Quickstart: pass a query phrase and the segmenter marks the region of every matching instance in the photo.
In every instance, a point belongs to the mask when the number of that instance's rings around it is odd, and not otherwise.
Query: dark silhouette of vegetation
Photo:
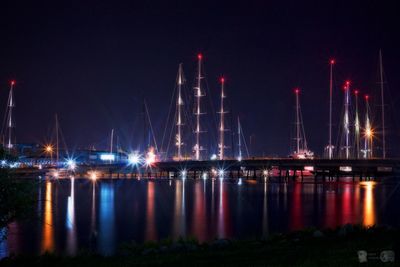
[[[12,174],[12,170],[8,168],[3,166],[0,170],[0,230],[8,226],[12,221],[28,218],[32,215],[32,209],[34,201],[33,186],[33,181],[24,181],[16,179]],[[0,152],[0,159],[5,160],[9,162],[15,161],[15,157],[12,156],[7,153],[1,147]],[[4,236],[0,236],[0,238],[4,238]]]
[[[400,240],[400,231],[396,229],[375,226],[366,228],[358,225],[346,225],[333,230],[322,230],[310,229],[284,234],[275,234],[266,239],[244,240],[234,240],[220,239],[205,243],[199,243],[196,239],[168,240],[139,244],[131,243],[122,245],[115,255],[106,257],[90,251],[82,251],[74,257],[54,253],[37,256],[22,255],[8,258],[0,262],[4,266],[88,266],[105,267],[120,266],[251,266],[360,266],[358,252],[362,250],[371,253],[375,253],[377,257],[368,259],[368,266],[397,266],[398,261],[393,262],[386,258],[382,260],[378,255],[383,251],[393,251],[398,255],[398,247]]]

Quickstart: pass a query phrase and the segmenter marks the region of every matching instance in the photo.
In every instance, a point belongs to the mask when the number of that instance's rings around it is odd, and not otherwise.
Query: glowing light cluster
[[[156,161],[156,156],[155,151],[153,147],[150,147],[146,155],[145,162],[146,166],[152,166]]]

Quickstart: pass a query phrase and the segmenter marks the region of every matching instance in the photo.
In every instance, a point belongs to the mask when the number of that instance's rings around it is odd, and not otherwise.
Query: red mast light
[[[330,62],[331,65],[334,65],[335,64],[335,60],[333,59],[331,59]]]
[[[199,53],[197,57],[198,57],[199,60],[202,60],[202,56],[203,57],[201,53]]]
[[[15,85],[15,81],[13,80],[10,82],[12,86]]]

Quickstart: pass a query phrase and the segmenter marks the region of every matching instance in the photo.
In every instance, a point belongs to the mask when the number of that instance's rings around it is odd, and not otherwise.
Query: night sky
[[[202,53],[210,95],[217,107],[219,90],[218,79],[223,75],[227,78],[226,91],[229,101],[229,109],[235,117],[240,116],[247,143],[253,134],[252,153],[285,156],[289,154],[294,117],[294,101],[293,88],[300,87],[305,130],[310,148],[320,155],[328,140],[329,58],[335,58],[334,137],[335,142],[342,102],[342,85],[347,78],[363,93],[370,94],[373,102],[378,100],[378,51],[382,49],[386,82],[388,143],[390,155],[399,155],[399,121],[397,109],[400,105],[398,62],[400,58],[399,8],[379,1],[362,1],[352,4],[336,1],[318,1],[311,5],[301,1],[243,1],[239,6],[232,1],[213,3],[198,1],[196,6],[183,1],[159,5],[143,0],[139,6],[131,3],[136,1],[64,1],[43,2],[39,1],[1,1],[0,8],[0,110],[4,113],[10,80],[16,79],[16,138],[18,143],[48,143],[54,123],[54,113],[58,114],[65,141],[70,148],[107,148],[110,131],[114,128],[123,147],[134,147],[143,135],[142,110],[143,97],[147,102],[157,140],[161,141],[179,63],[183,62],[188,93],[192,94],[198,53]],[[374,125],[379,128],[379,113],[375,112]],[[217,115],[208,109],[209,119]],[[376,103],[372,103],[373,111],[377,110]]]

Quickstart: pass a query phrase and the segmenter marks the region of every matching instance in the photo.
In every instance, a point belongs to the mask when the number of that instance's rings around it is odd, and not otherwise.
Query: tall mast
[[[11,151],[13,147],[12,140],[12,128],[14,127],[12,113],[14,105],[13,94],[13,90],[15,83],[15,81],[11,81],[10,83],[10,87],[8,103],[8,142],[7,146],[9,151]]]
[[[299,153],[300,151],[300,143],[301,139],[300,134],[300,118],[299,95],[300,90],[297,88],[295,89],[296,103],[296,139],[296,153]]]
[[[354,91],[355,95],[355,141],[356,145],[355,146],[356,150],[355,155],[357,159],[359,158],[360,146],[360,124],[358,110],[358,97],[359,91],[357,90]]]
[[[59,161],[59,129],[58,120],[58,116],[59,115],[55,114],[55,118],[56,134],[56,166],[58,165]]]
[[[380,80],[381,98],[381,108],[382,132],[382,139],[383,153],[382,155],[384,160],[386,157],[386,152],[385,133],[385,125],[384,99],[384,89],[383,82],[384,84],[383,77],[383,72],[382,53],[380,49],[379,52],[379,58],[380,76]]]
[[[348,159],[349,159],[350,155],[350,124],[349,117],[350,97],[350,82],[348,81],[347,80],[344,88],[345,94],[345,105],[344,120],[344,124],[345,144],[345,158]]]
[[[111,130],[110,143],[110,154],[114,153],[113,152],[113,145],[114,133],[114,129]]]
[[[242,160],[242,156],[241,141],[241,128],[240,119],[238,115],[237,119],[238,135],[238,161],[241,161]]]
[[[372,156],[372,140],[373,134],[370,121],[369,114],[370,107],[369,106],[369,97],[367,94],[365,97],[366,108],[365,127],[365,131],[364,150],[365,154],[364,155],[365,158],[371,158]]]
[[[328,158],[331,159],[332,159],[333,155],[332,136],[332,104],[333,86],[333,67],[335,63],[335,61],[336,60],[332,59],[330,61],[330,72],[329,95],[329,134],[328,153]]]
[[[201,81],[202,77],[201,74],[202,54],[198,54],[198,67],[197,80],[197,84],[195,88],[196,109],[195,113],[196,119],[196,130],[195,128],[196,143],[194,148],[195,152],[195,158],[196,160],[200,160],[200,152],[201,148],[200,141],[200,137],[201,129],[200,124],[201,108],[200,103],[201,105],[201,98],[203,95],[201,89]]]
[[[224,107],[224,98],[226,97],[224,93],[224,88],[225,80],[223,77],[220,79],[221,87],[220,106],[220,116],[219,139],[219,159],[222,160],[224,159],[224,151],[225,147],[224,140],[224,134],[225,130],[224,117],[225,112]]]
[[[177,128],[177,135],[176,139],[177,151],[177,159],[180,160],[182,159],[182,108],[183,104],[182,94],[181,89],[182,91],[182,86],[184,81],[182,65],[182,63],[179,65],[177,81],[178,89],[177,99],[176,103],[177,107],[177,120],[176,124]]]

